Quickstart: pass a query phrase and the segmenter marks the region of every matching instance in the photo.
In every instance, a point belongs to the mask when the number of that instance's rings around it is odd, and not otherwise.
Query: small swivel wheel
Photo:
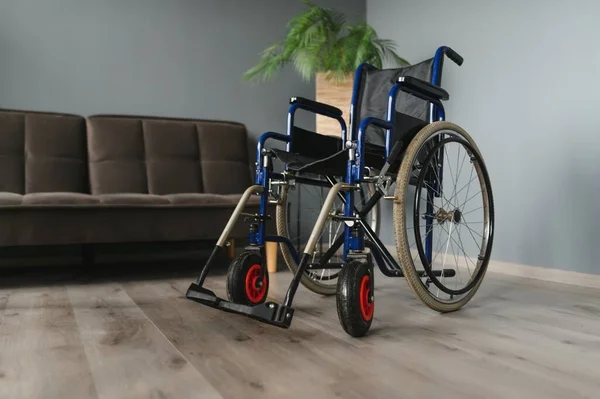
[[[351,261],[341,269],[337,286],[336,300],[338,316],[343,329],[350,335],[354,337],[361,337],[365,335],[370,328],[373,318],[374,310],[373,271],[367,262],[357,261]]]
[[[234,303],[247,305],[251,306],[263,303],[267,298],[269,283],[269,278],[268,273],[264,268],[262,258],[258,253],[252,252],[244,252],[236,259],[231,264],[228,270],[227,277],[227,295],[230,301]]]

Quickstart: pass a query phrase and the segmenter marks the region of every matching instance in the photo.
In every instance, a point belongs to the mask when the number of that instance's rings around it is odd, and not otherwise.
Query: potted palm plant
[[[363,21],[353,25],[347,24],[345,15],[333,9],[320,7],[306,0],[307,10],[291,19],[287,25],[288,31],[285,39],[266,48],[262,53],[259,62],[244,74],[244,78],[250,81],[269,80],[285,65],[292,64],[303,80],[308,81],[314,78],[316,83],[316,100],[343,109],[347,124],[347,110],[351,100],[353,77],[353,72],[363,61],[382,69],[384,62],[400,66],[409,65],[408,61],[397,55],[394,41],[380,38],[374,28]],[[317,116],[317,132],[324,134],[339,135],[339,123],[329,118]]]

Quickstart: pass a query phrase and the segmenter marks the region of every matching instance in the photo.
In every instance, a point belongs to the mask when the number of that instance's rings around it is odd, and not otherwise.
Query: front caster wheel
[[[239,304],[249,305],[251,306],[261,304],[266,300],[268,292],[269,280],[268,272],[262,268],[264,268],[261,256],[254,252],[244,252],[236,259],[231,264],[228,270],[227,277],[227,294],[229,301]]]
[[[360,337],[365,335],[370,328],[373,318],[374,310],[373,275],[373,270],[366,262],[356,261],[351,261],[341,269],[337,286],[336,301],[338,316],[343,329],[350,335],[354,337]]]

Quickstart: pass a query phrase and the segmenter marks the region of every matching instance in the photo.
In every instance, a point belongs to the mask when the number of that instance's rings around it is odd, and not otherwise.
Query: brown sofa
[[[206,240],[213,241],[217,239],[242,193],[253,182],[246,128],[237,122],[110,115],[98,115],[85,118],[77,115],[9,110],[0,110],[0,247],[47,246],[76,244],[164,242]],[[231,238],[246,238],[247,227],[240,221]],[[253,198],[246,211],[258,212],[258,198]]]

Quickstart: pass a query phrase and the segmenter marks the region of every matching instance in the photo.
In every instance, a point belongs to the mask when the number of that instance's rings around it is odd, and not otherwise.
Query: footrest
[[[227,312],[243,315],[256,320],[275,326],[283,328],[289,328],[293,317],[294,309],[272,302],[266,302],[262,304],[251,306],[229,302],[216,296],[213,292],[194,283],[192,283],[188,289],[185,297],[196,302]]]

